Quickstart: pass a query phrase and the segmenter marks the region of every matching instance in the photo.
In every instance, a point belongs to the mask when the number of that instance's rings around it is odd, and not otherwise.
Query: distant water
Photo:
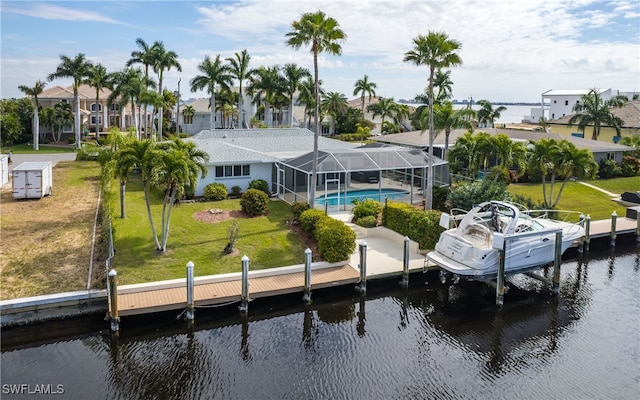
[[[409,289],[403,289],[393,281],[371,282],[363,296],[350,289],[314,293],[312,306],[304,306],[298,295],[267,302],[260,300],[250,303],[248,319],[240,317],[236,308],[196,310],[196,328],[189,331],[173,312],[145,318],[123,319],[121,338],[111,341],[101,316],[2,331],[2,399],[42,397],[10,394],[8,390],[26,385],[33,391],[37,385],[48,385],[53,390],[64,389],[64,395],[52,398],[94,399],[528,399],[640,399],[640,289],[640,247],[633,242],[610,251],[606,244],[598,251],[593,241],[590,255],[563,261],[560,294],[554,297],[539,282],[523,277],[510,278],[510,289],[505,296],[504,309],[495,308],[495,291],[481,283],[464,283],[454,286],[441,285],[437,273],[412,276]]]
[[[495,124],[502,123],[520,123],[527,116],[531,115],[531,109],[538,106],[518,106],[506,105],[507,109],[506,111],[502,112],[500,117],[495,122]],[[454,109],[460,109],[466,107],[466,105],[461,104],[454,105]],[[479,109],[478,105],[474,105],[473,108],[475,110]],[[496,105],[492,107],[495,108],[494,109],[500,106]]]

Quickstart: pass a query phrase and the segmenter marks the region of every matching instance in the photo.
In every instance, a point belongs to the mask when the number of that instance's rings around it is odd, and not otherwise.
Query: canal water
[[[495,308],[495,291],[484,285],[466,282],[451,287],[440,284],[437,273],[412,275],[409,289],[403,289],[393,281],[369,283],[365,297],[348,288],[314,293],[312,306],[304,307],[298,295],[250,303],[248,319],[239,317],[236,306],[196,310],[196,326],[191,330],[173,313],[122,320],[120,338],[111,338],[102,316],[3,330],[1,359],[2,399],[33,397],[25,393],[48,389],[58,398],[89,399],[507,399],[640,399],[640,250],[634,242],[613,249],[594,250],[584,257],[564,260],[559,296],[554,296],[538,282],[522,276],[511,278],[503,309]]]

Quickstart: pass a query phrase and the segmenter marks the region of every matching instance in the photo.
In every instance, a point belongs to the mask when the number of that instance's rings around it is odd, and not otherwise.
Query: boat
[[[462,278],[468,280],[488,281],[497,278],[501,252],[504,251],[504,275],[526,272],[552,263],[555,259],[556,233],[562,232],[561,254],[585,237],[585,231],[583,226],[584,216],[580,214],[578,222],[569,222],[570,216],[580,213],[570,211],[542,210],[529,210],[518,204],[500,201],[489,201],[478,205],[468,212],[453,210],[448,214],[443,212],[440,224],[447,230],[442,233],[434,250],[426,254],[426,262],[438,266],[441,270],[441,279],[446,282],[447,275],[453,274],[454,282]],[[551,219],[560,215],[564,215],[563,219]],[[452,224],[456,226],[449,229]]]

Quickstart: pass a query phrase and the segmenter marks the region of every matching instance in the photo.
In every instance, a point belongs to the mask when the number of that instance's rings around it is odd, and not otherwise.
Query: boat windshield
[[[508,203],[494,202],[488,202],[480,205],[470,211],[461,222],[458,229],[463,235],[482,231],[487,233],[494,232],[510,234],[544,230],[546,228],[533,218],[525,213],[520,213],[516,206]]]

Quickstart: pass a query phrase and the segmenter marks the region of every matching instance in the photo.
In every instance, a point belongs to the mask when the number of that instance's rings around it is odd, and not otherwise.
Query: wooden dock
[[[123,287],[118,290],[118,306],[120,316],[126,316],[182,309],[186,308],[186,279],[181,283],[176,281],[163,285],[133,285],[129,287]],[[295,271],[289,272],[285,269],[280,273],[275,269],[268,271],[253,271],[257,273],[249,279],[249,294],[251,299],[294,293],[304,291],[304,271]],[[240,274],[233,274],[228,277],[217,280],[212,277],[198,278],[194,286],[194,307],[218,305],[241,301],[242,283]],[[322,268],[312,270],[311,289],[318,289],[342,285],[353,284],[359,282],[359,271],[348,265]]]
[[[598,220],[590,222],[590,238],[610,237],[611,235],[612,222],[609,218],[608,220]],[[617,235],[633,233],[637,233],[638,226],[638,222],[637,220],[625,217],[618,217],[616,220],[616,233]]]

